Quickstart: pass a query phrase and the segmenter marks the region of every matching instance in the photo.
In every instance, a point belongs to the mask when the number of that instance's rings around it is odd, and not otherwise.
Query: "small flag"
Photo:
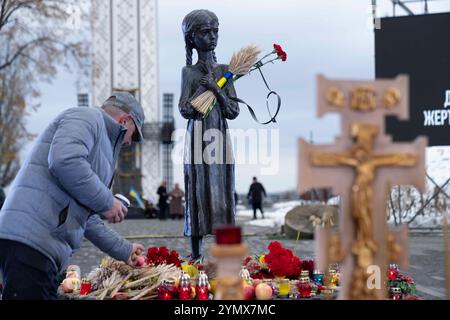
[[[141,198],[137,192],[134,188],[131,188],[130,192],[129,193],[130,196],[134,198],[137,202],[140,208],[143,208],[141,209],[145,210],[145,207]]]

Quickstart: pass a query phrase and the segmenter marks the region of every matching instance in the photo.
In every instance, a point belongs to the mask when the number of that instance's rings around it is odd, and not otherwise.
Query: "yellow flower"
[[[186,263],[184,264],[182,264],[181,267],[182,270],[188,273],[188,274],[191,278],[195,278],[198,274],[198,269],[193,265]]]
[[[191,278],[195,278],[197,276],[198,272],[197,268],[196,267],[192,265],[188,265],[186,270],[189,275]]]
[[[264,265],[265,263],[265,255],[261,255],[263,256],[260,256],[259,261],[260,263]]]

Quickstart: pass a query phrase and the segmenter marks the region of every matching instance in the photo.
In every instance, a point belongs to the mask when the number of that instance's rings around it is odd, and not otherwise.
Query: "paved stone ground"
[[[445,299],[444,274],[443,243],[442,234],[434,233],[421,234],[413,233],[410,237],[410,266],[409,273],[416,281],[419,294],[423,299]],[[117,232],[133,241],[141,243],[146,247],[155,246],[166,246],[179,252],[182,257],[187,257],[190,252],[188,238],[183,237],[183,222],[170,220],[163,221],[155,220],[128,220],[121,224],[110,226]],[[238,218],[237,223],[243,227],[245,239],[249,246],[251,254],[258,254],[267,251],[267,245],[273,240],[279,241],[286,247],[291,249],[302,259],[314,258],[314,242],[305,240],[298,242],[280,237],[278,228],[257,227],[248,225],[246,218]],[[104,254],[86,240],[79,251],[73,256],[71,263],[79,265],[83,273],[87,273],[99,264]],[[214,240],[211,236],[204,241],[205,255],[208,259],[208,246]]]

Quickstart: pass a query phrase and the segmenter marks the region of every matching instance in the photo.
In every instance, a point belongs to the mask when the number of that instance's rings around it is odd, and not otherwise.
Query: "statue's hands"
[[[216,82],[211,73],[208,73],[208,74],[202,77],[200,81],[200,84],[209,90],[217,94],[218,93],[220,89]]]

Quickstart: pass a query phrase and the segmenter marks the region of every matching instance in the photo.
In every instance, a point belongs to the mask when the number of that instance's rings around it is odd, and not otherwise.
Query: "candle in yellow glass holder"
[[[286,297],[289,295],[290,291],[290,283],[289,279],[281,279],[279,283],[278,291],[278,295],[281,297]]]

